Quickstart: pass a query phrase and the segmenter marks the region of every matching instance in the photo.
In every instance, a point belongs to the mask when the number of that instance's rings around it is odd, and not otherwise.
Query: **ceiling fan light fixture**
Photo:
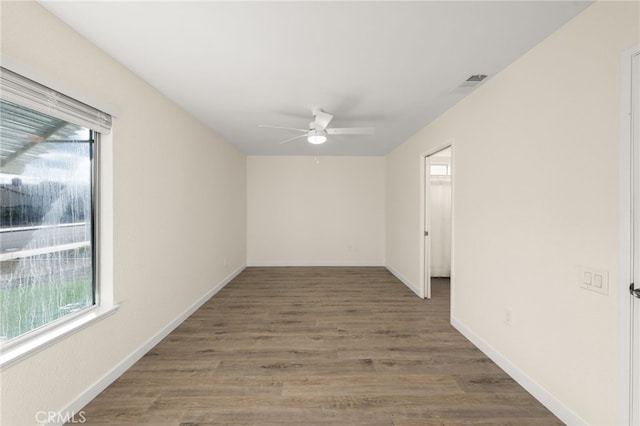
[[[310,130],[307,136],[307,141],[312,144],[317,145],[322,144],[326,142],[327,138],[326,134],[322,131],[316,130],[317,129],[313,129],[311,130]]]
[[[317,145],[325,143],[327,139],[326,136],[320,135],[315,135],[311,136],[307,136],[309,137],[307,139],[309,143]]]

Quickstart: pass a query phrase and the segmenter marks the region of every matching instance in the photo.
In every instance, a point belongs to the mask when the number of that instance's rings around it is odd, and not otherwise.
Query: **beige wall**
[[[156,91],[33,2],[2,2],[1,40],[2,53],[59,82],[61,86],[114,107],[118,112],[113,128],[114,296],[120,307],[114,315],[2,371],[1,423],[9,425],[34,424],[36,411],[60,410],[88,389],[219,283],[244,265],[246,260],[246,157]]]
[[[313,157],[247,157],[248,241],[247,248],[249,265],[384,265],[384,202],[384,157],[320,157],[318,165]]]
[[[424,153],[453,139],[454,147],[454,283],[452,309],[453,318],[550,394],[578,418],[590,424],[616,424],[618,419],[618,268],[618,226],[619,54],[639,43],[638,2],[606,2],[593,5],[390,154],[387,159],[387,236],[386,263],[413,285],[420,286],[420,184],[419,159]],[[611,284],[609,296],[579,289],[580,264],[608,271]],[[512,310],[512,327],[503,324],[504,309]]]

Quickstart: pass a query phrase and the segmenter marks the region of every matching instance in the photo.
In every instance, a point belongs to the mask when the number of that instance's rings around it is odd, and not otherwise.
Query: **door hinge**
[[[429,235],[428,231],[424,231],[424,236],[428,236]]]

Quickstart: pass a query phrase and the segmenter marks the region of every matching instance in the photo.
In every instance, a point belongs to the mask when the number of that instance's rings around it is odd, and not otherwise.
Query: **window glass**
[[[0,102],[0,343],[4,343],[95,304],[93,197],[93,167],[94,133],[88,129],[5,101]]]
[[[431,167],[431,175],[434,176],[444,176],[449,175],[449,169],[448,164],[432,164]]]

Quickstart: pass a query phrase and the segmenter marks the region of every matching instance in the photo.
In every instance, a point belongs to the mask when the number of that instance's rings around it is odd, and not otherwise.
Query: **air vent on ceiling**
[[[480,82],[484,80],[487,76],[488,75],[480,74],[475,74],[477,75],[472,75],[465,81],[470,82]]]
[[[469,89],[477,87],[482,81],[486,79],[487,75],[481,74],[475,74],[477,75],[472,75],[458,86],[458,87],[453,90],[452,93],[463,93]]]

